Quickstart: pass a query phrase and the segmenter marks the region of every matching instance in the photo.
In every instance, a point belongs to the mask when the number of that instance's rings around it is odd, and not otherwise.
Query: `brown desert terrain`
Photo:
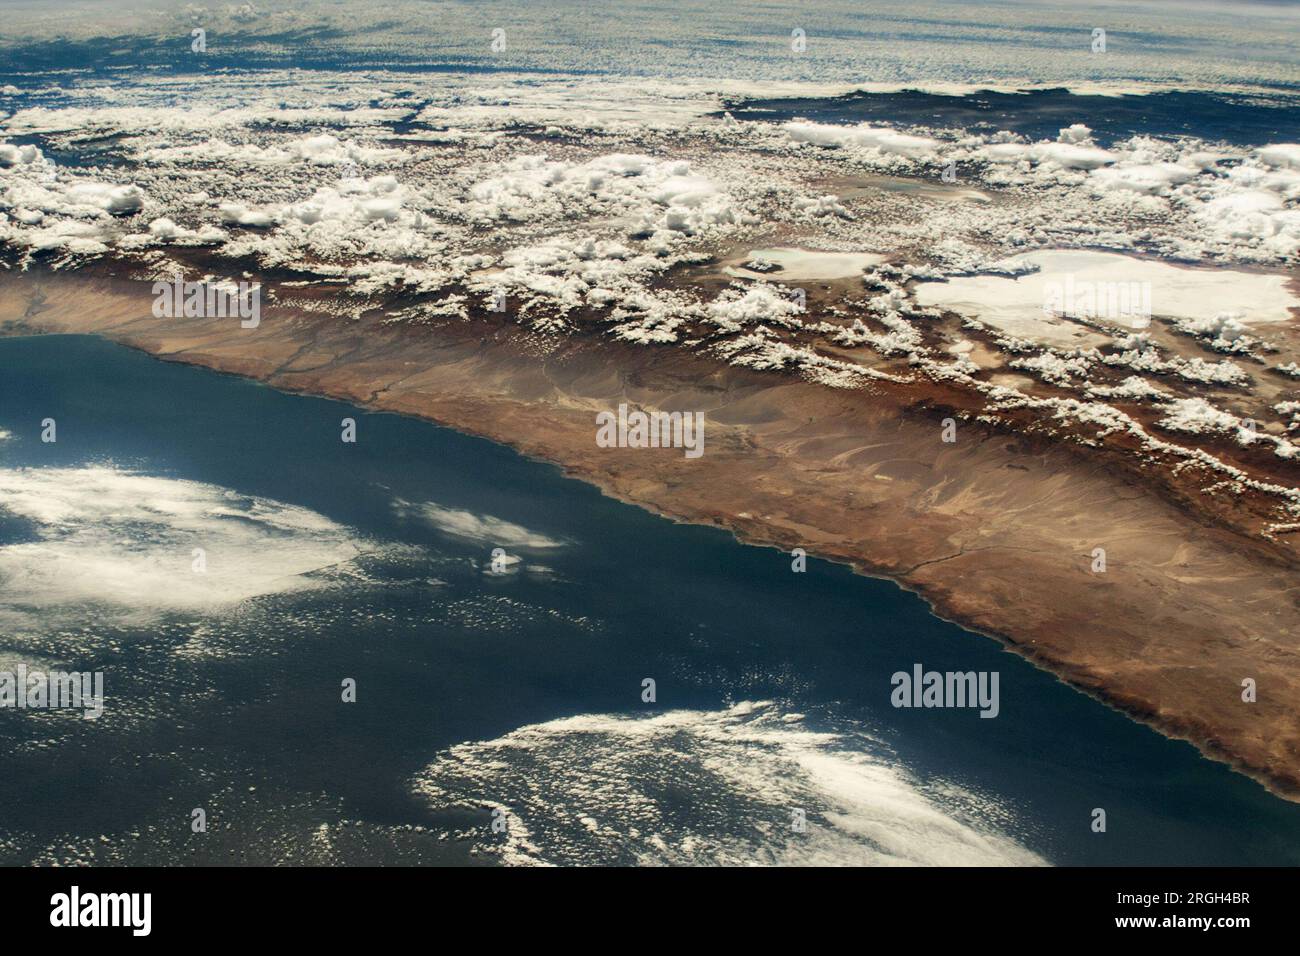
[[[261,380],[277,388],[343,399],[374,409],[413,415],[512,446],[625,500],[678,520],[723,526],[744,540],[846,562],[863,573],[888,577],[923,596],[941,616],[991,636],[1070,683],[1295,800],[1300,792],[1300,563],[1286,536],[1267,541],[1227,511],[1213,512],[1172,474],[1146,472],[1107,447],[1086,448],[962,417],[957,394],[934,382],[905,387],[883,382],[858,390],[835,390],[782,375],[721,365],[684,350],[627,345],[581,334],[539,344],[496,316],[415,327],[333,317],[284,306],[265,305],[258,329],[241,329],[237,319],[154,319],[148,284],[86,271],[73,276],[37,273],[0,279],[0,330],[7,334],[93,333],[157,356]],[[603,449],[595,443],[595,414],[624,402],[649,409],[706,411],[705,454],[690,460],[678,449]],[[941,440],[943,418],[957,418],[956,442]],[[1258,682],[1258,702],[1242,702],[1244,678]],[[1107,570],[1094,574],[1092,552],[1105,548]]]

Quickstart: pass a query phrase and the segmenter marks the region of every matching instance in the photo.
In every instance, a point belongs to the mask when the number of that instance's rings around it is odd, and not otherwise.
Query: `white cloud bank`
[[[800,717],[766,702],[744,702],[722,711],[679,710],[648,717],[588,714],[523,727],[493,741],[459,744],[440,755],[415,781],[415,790],[437,808],[497,806],[511,814],[508,843],[500,850],[502,862],[513,864],[607,864],[632,860],[643,864],[774,865],[1040,865],[1046,862],[1005,831],[1006,810],[956,787],[922,785],[866,736],[811,732]],[[807,813],[806,833],[792,831],[791,807]]]
[[[140,474],[107,464],[73,468],[0,469],[0,508],[32,524],[37,539],[0,546],[0,590],[4,604],[35,620],[50,610],[80,613],[99,607],[130,617],[148,618],[169,611],[215,612],[251,598],[320,586],[309,574],[356,558],[366,544],[354,532],[310,510],[272,500],[243,495],[206,483]],[[194,571],[194,549],[205,551],[206,572]]]

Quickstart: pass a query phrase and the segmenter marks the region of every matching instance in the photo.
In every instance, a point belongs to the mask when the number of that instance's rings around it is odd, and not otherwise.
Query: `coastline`
[[[412,415],[508,445],[618,498],[675,520],[725,528],[747,543],[807,552],[901,584],[924,598],[937,615],[1000,642],[1058,677],[1173,738],[1184,739],[1291,800],[1300,800],[1300,716],[1286,707],[1300,695],[1300,641],[1295,586],[1297,561],[1285,545],[1270,545],[1194,514],[1124,472],[1075,448],[1031,441],[977,422],[961,421],[954,444],[940,442],[941,408],[885,392],[835,391],[779,375],[718,366],[679,352],[576,338],[545,344],[520,342],[498,323],[460,323],[410,328],[268,306],[258,330],[242,330],[232,320],[154,319],[140,282],[84,275],[8,276],[0,285],[0,332],[95,333],[156,356],[257,379],[277,388],[341,399],[378,411]],[[595,414],[622,401],[670,410],[707,410],[705,455],[687,460],[678,449],[603,449],[595,443]],[[1105,545],[1111,563],[1106,575],[1090,572],[1092,547]],[[1259,703],[1240,702],[1241,678],[1258,680]]]

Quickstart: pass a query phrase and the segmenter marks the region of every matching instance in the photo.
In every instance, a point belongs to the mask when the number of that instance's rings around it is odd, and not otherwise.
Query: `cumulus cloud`
[[[3,143],[0,147],[0,166],[10,167],[21,165],[28,165],[38,162],[43,158],[41,152],[36,146],[28,144],[18,145]]]
[[[258,167],[290,167],[296,164],[326,167],[354,166],[361,167],[404,163],[409,157],[408,153],[400,149],[369,146],[327,133],[293,138],[281,145],[260,145],[256,143],[232,143],[219,137],[213,137],[201,142],[178,146],[151,144],[138,149],[134,155],[140,161],[159,164],[195,165],[232,165]]]
[[[241,203],[230,202],[220,204],[218,211],[222,221],[231,224],[262,228],[269,227],[275,224],[277,218],[275,214],[266,210],[250,209]]]
[[[1126,191],[1143,194],[1167,194],[1172,187],[1188,182],[1196,176],[1196,171],[1185,166],[1171,163],[1128,165],[1094,170],[1090,181],[1092,186],[1099,191]]]
[[[1238,417],[1215,407],[1202,398],[1186,398],[1170,401],[1166,407],[1166,415],[1159,423],[1164,427],[1189,433],[1235,433],[1240,427],[1241,421]]]
[[[719,328],[728,331],[740,331],[744,326],[757,322],[769,322],[785,325],[797,326],[802,323],[798,317],[804,310],[804,306],[789,291],[761,282],[742,291],[728,290],[707,306],[707,315]]]
[[[148,231],[149,235],[158,239],[168,240],[181,244],[193,244],[198,245],[219,243],[228,239],[228,234],[222,230],[213,226],[209,226],[198,229],[191,229],[179,225],[170,218],[160,217],[149,224]]]
[[[938,141],[928,137],[903,133],[893,129],[867,125],[839,126],[807,122],[790,122],[784,127],[791,140],[797,143],[808,143],[821,146],[851,146],[876,151],[883,155],[898,156],[910,159],[922,159],[932,155],[939,145]]]
[[[1070,169],[1092,170],[1116,161],[1115,157],[1108,151],[1071,142],[1038,144],[1029,148],[1028,153],[1031,158],[1040,163],[1047,163]]]
[[[1082,143],[1090,141],[1092,130],[1084,124],[1076,123],[1068,127],[1060,129],[1058,135],[1058,141],[1065,143]]]
[[[471,216],[484,221],[506,220],[524,222],[563,217],[617,215],[628,223],[627,234],[642,237],[664,232],[695,234],[712,225],[734,223],[740,217],[731,199],[684,160],[657,161],[646,155],[614,153],[583,162],[553,161],[542,155],[523,156],[502,165],[497,173],[470,186]]]
[[[1094,170],[1116,161],[1116,156],[1110,152],[1090,145],[1084,145],[1078,140],[1067,139],[1063,141],[1033,143],[993,143],[978,147],[973,154],[978,158],[993,163],[1010,163],[1025,162],[1048,167],[1072,170]]]
[[[1263,147],[1258,152],[1260,160],[1268,166],[1292,169],[1300,169],[1300,144],[1288,143],[1290,144],[1275,144]]]

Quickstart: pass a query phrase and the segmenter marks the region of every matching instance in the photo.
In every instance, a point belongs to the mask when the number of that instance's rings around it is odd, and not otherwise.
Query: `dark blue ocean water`
[[[880,123],[988,133],[1007,130],[1035,140],[1055,139],[1060,128],[1080,123],[1092,128],[1095,139],[1104,147],[1139,134],[1163,138],[1186,136],[1249,146],[1295,141],[1300,135],[1300,104],[1294,94],[1248,95],[1193,91],[1177,91],[1117,96],[1075,94],[1066,89],[1037,89],[1013,94],[986,90],[960,96],[906,90],[887,93],[860,92],[833,98],[746,99],[727,106],[735,118],[776,122],[802,118],[829,123]]]
[[[770,842],[796,858],[800,840],[834,836],[826,852],[834,862],[866,861],[882,843],[923,859],[926,847],[953,840],[945,819],[1058,864],[1300,863],[1300,808],[1082,695],[983,638],[935,618],[913,594],[815,559],[798,575],[784,553],[740,544],[724,532],[663,521],[492,443],[414,420],[293,395],[205,370],[171,365],[88,336],[0,339],[0,487],[23,488],[41,479],[68,512],[39,514],[43,501],[1,501],[0,659],[105,672],[109,702],[98,722],[0,709],[0,863],[92,861],[164,862],[435,863],[485,860],[494,844],[490,807],[507,804],[546,860],[596,862],[647,860],[647,818],[675,851],[725,842],[725,859],[766,859]],[[190,483],[320,515],[364,543],[356,560],[306,576],[313,582],[206,607],[179,600],[191,555],[185,532],[169,538],[122,518],[147,505],[165,526],[179,509],[168,492],[149,502],[86,491],[86,469]],[[937,670],[999,671],[1001,715],[981,720],[972,710],[903,710],[890,707],[890,675],[918,663]],[[155,586],[115,607],[96,587],[168,547]],[[251,580],[303,543],[292,528],[241,554],[209,556],[242,561]],[[716,716],[744,701],[771,701],[762,740],[720,731]],[[21,576],[52,561],[43,541],[66,558],[47,589],[15,599]],[[486,569],[494,536],[513,537],[522,564],[502,576]],[[790,800],[809,805],[809,837],[785,834]],[[526,747],[473,748],[540,723]],[[635,730],[691,714],[644,745]],[[357,419],[358,442],[339,441],[342,418]],[[594,714],[600,733],[555,721]],[[340,702],[341,678],[357,680],[357,702]],[[414,505],[431,505],[442,524],[412,519]],[[1107,810],[1107,833],[1090,832],[1091,810]],[[42,419],[57,420],[57,443],[40,442]],[[209,831],[192,833],[191,809],[205,808]],[[657,680],[657,702],[642,702],[643,678]],[[858,774],[868,757],[887,779]],[[815,733],[834,738],[827,746],[804,746]],[[420,785],[437,761],[436,789]],[[80,509],[94,520],[74,535]]]

